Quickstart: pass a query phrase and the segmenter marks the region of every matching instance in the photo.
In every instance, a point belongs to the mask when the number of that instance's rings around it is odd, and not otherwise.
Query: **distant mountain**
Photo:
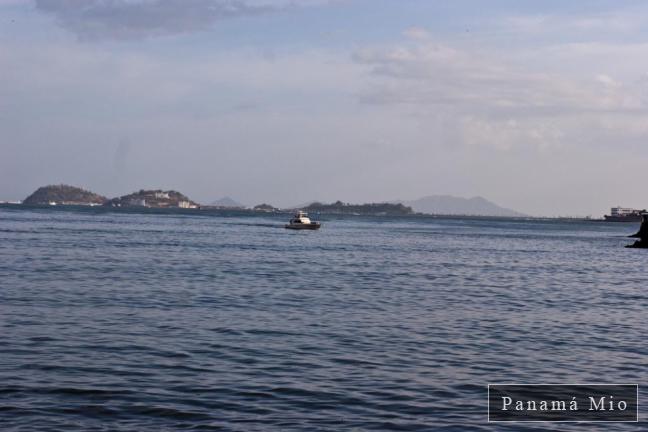
[[[310,201],[293,206],[285,207],[287,209],[300,209],[305,208],[315,203],[317,203],[320,201],[314,200],[312,201]]]
[[[217,200],[209,204],[211,206],[219,207],[232,208],[242,208],[246,206],[236,201],[229,197],[224,197],[222,198]]]
[[[39,188],[24,200],[22,204],[31,205],[55,205],[59,204],[68,205],[98,205],[105,202],[107,198],[97,194],[77,187],[62,184],[60,185],[50,185]]]
[[[446,195],[433,195],[410,201],[396,201],[412,207],[417,212],[430,214],[449,215],[463,215],[513,217],[523,217],[527,215],[510,209],[504,208],[482,197],[464,198]]]

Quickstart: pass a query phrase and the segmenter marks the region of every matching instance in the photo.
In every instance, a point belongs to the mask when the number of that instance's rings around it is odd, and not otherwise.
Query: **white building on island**
[[[178,203],[178,207],[181,208],[193,209],[198,208],[198,206],[188,201],[179,201]]]

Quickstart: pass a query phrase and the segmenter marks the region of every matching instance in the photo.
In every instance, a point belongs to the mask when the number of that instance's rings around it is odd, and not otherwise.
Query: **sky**
[[[0,0],[0,200],[21,200],[41,185],[66,183],[112,197],[143,189],[175,189],[204,204],[227,195],[249,206],[265,202],[278,206],[292,206],[311,201],[374,202],[444,194],[466,197],[479,196],[524,213],[541,216],[600,216],[615,205],[648,208],[646,177],[648,162],[648,3],[641,1],[585,1],[275,0]]]

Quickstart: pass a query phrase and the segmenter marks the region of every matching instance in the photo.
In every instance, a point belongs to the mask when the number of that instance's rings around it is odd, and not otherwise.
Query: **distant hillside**
[[[32,205],[52,205],[56,204],[63,205],[98,205],[105,202],[107,198],[97,194],[77,187],[62,184],[60,185],[50,185],[39,188],[29,196],[23,200],[23,204]]]
[[[331,204],[313,203],[303,209],[312,213],[345,214],[374,215],[404,215],[413,213],[412,208],[399,203],[380,203],[358,204],[349,204],[338,201]]]
[[[481,197],[466,198],[444,195],[434,195],[425,197],[411,201],[398,201],[410,206],[417,212],[430,214],[449,215],[470,215],[489,216],[512,217],[522,217],[526,215],[513,210],[502,207]]]
[[[217,200],[209,204],[210,206],[228,208],[243,208],[246,206],[228,197],[224,197],[222,198]]]
[[[255,211],[268,212],[275,212],[280,211],[279,209],[271,205],[266,203],[262,203],[253,207],[254,212]]]
[[[297,210],[298,209],[302,209],[307,207],[311,205],[320,202],[316,200],[312,200],[298,205],[287,207],[283,207],[286,209],[293,209]]]
[[[162,208],[199,208],[198,204],[179,192],[171,190],[170,191],[156,190],[139,190],[141,191],[109,200],[103,205],[114,207],[139,207]]]

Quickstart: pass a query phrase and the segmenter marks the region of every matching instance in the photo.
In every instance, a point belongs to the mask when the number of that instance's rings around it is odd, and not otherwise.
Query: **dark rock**
[[[648,248],[648,213],[643,213],[641,216],[642,220],[640,228],[638,232],[630,236],[632,238],[640,238],[636,241],[631,245],[627,245],[626,247],[631,248]]]

